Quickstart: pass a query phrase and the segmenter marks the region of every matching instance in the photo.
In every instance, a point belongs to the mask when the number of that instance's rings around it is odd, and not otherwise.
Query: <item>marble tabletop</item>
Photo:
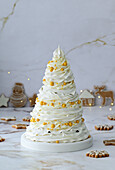
[[[96,131],[94,127],[95,125],[100,124],[104,124],[115,125],[115,122],[107,119],[107,115],[114,114],[115,112],[115,106],[111,107],[110,106],[106,106],[101,108],[98,106],[94,106],[96,107],[84,107],[84,112],[83,117],[85,118],[85,122],[90,132],[93,137],[93,145],[92,147],[85,150],[80,151],[76,152],[60,153],[48,153],[38,152],[31,150],[28,149],[21,146],[20,143],[21,135],[26,131],[23,129],[16,129],[12,128],[12,124],[19,123],[23,123],[22,118],[26,116],[29,116],[29,114],[32,109],[31,107],[17,108],[11,108],[13,107],[5,108],[0,108],[0,117],[12,116],[16,116],[17,119],[16,122],[6,122],[1,120],[0,123],[0,136],[5,137],[5,141],[0,143],[0,170],[7,170],[11,169],[13,170],[17,169],[32,170],[37,169],[46,170],[58,169],[63,170],[67,169],[78,170],[90,170],[94,169],[99,170],[103,169],[106,170],[113,170],[114,168],[115,156],[115,147],[113,146],[106,146],[103,144],[103,140],[108,139],[115,138],[115,129],[114,129],[110,131]],[[91,150],[107,150],[110,155],[109,157],[105,158],[98,159],[86,157],[86,153]]]

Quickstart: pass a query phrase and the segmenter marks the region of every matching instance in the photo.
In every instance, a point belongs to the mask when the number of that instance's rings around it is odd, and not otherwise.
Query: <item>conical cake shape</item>
[[[39,91],[38,97],[37,98],[35,107],[31,113],[32,118],[31,119],[30,126],[28,126],[25,135],[26,138],[31,140],[34,141],[48,143],[71,143],[85,140],[89,138],[90,138],[90,136],[84,122],[84,118],[82,118],[82,105],[78,95],[76,92],[76,88],[74,80],[74,77],[69,64],[65,56],[63,51],[58,47],[59,48],[54,51],[52,61],[49,61],[45,72],[45,76],[43,78],[43,84],[44,84]]]

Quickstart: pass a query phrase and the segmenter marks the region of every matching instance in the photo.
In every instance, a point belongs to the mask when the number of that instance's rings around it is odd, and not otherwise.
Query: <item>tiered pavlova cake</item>
[[[74,77],[69,64],[65,56],[63,51],[59,48],[54,51],[52,60],[48,62],[44,77],[43,78],[43,85],[39,91],[38,97],[36,99],[36,103],[35,107],[31,113],[30,113],[32,117],[30,121],[30,126],[27,127],[26,133],[22,135],[21,142],[23,146],[31,148],[42,151],[57,152],[73,151],[78,150],[84,149],[92,145],[92,138],[89,133],[85,125],[84,120],[82,116],[82,104],[76,91],[76,85],[75,87]]]

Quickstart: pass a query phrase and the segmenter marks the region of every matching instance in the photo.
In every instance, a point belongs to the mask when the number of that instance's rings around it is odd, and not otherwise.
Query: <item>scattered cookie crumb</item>
[[[107,151],[100,151],[94,150],[96,151],[91,151],[86,153],[87,158],[88,157],[99,158],[105,157],[109,157],[109,155]]]
[[[19,129],[27,129],[25,128],[29,125],[25,124],[16,124],[11,126],[14,128]]]
[[[113,125],[98,125],[94,127],[96,128],[94,129],[99,130],[109,130],[113,129]]]
[[[115,147],[115,139],[110,139],[112,140],[104,140],[103,142],[106,146],[109,145],[114,145]]]
[[[0,136],[0,142],[6,141],[5,140],[5,139]]]
[[[16,121],[16,117],[2,117],[1,120],[10,121]]]

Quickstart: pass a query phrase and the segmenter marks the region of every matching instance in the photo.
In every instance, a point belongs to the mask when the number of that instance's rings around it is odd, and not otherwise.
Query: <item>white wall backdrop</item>
[[[0,94],[4,92],[6,96],[10,96],[12,92],[12,88],[15,82],[21,82],[25,85],[26,94],[30,97],[33,93],[37,93],[42,84],[42,78],[44,74],[46,65],[49,60],[51,60],[53,51],[57,48],[58,44],[59,44],[66,54],[69,51],[67,57],[71,65],[71,68],[74,74],[77,88],[77,91],[87,88],[89,89],[93,89],[93,85],[98,85],[105,84],[110,89],[115,91],[115,0],[70,0],[21,0],[0,0]],[[73,51],[68,50],[73,49]]]

